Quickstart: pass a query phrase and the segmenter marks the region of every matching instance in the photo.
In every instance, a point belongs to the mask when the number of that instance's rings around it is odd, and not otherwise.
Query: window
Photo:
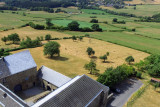
[[[6,98],[7,96],[7,94],[5,92],[3,95],[3,98]]]

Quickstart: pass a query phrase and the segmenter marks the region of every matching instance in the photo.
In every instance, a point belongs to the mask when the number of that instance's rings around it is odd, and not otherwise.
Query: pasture
[[[115,67],[122,64],[126,63],[125,60],[126,57],[132,55],[135,59],[136,63],[150,55],[148,54],[137,50],[146,51],[152,53],[156,53],[154,54],[160,53],[160,40],[159,32],[160,24],[151,22],[150,23],[146,22],[134,22],[134,20],[138,20],[138,18],[133,18],[114,15],[106,13],[103,11],[99,10],[81,9],[82,13],[75,14],[61,13],[49,13],[41,11],[27,11],[29,10],[15,11],[19,14],[11,13],[14,11],[4,11],[4,13],[0,13],[0,30],[14,28],[16,29],[5,31],[0,31],[0,39],[3,37],[13,33],[18,33],[21,39],[22,39],[28,36],[34,39],[39,36],[43,36],[43,37],[47,34],[51,34],[52,37],[56,37],[60,38],[67,37],[74,35],[79,36],[83,36],[88,33],[92,38],[86,38],[82,41],[78,41],[74,42],[71,39],[67,40],[57,40],[61,45],[61,57],[59,58],[55,57],[53,60],[43,55],[43,47],[31,48],[29,49],[33,57],[39,68],[44,65],[61,73],[70,77],[75,77],[76,75],[80,75],[85,74],[89,76],[94,79],[98,78],[97,77],[88,73],[88,71],[83,68],[84,64],[88,63],[90,60],[86,52],[87,47],[92,47],[95,51],[95,56],[97,65],[97,69],[99,69],[102,74],[107,67],[111,67],[111,66]],[[67,24],[73,20],[79,21],[81,27],[89,27],[92,25],[90,16],[96,16],[96,20],[98,18],[100,27],[105,31],[101,32],[82,32],[66,31],[44,30],[36,30],[30,27],[18,28],[21,26],[29,22],[33,22],[37,24],[41,24],[45,25],[45,18],[51,18],[53,24],[60,26],[67,26]],[[159,97],[155,91],[154,93],[153,86],[146,91],[142,97],[139,98],[135,104],[135,106],[140,107],[145,105],[149,105],[151,107],[159,105],[158,100],[153,99],[155,98],[159,99]],[[129,7],[126,9],[115,10],[113,11],[125,12],[129,12],[134,13],[138,15],[151,16],[159,11],[158,5],[156,5],[149,7],[151,5],[137,5],[137,9],[133,11],[133,7]],[[107,52],[110,52],[110,56],[108,58],[107,63],[102,63],[102,60],[99,59],[99,56],[103,55]],[[6,45],[0,40],[0,48],[14,48],[20,45]],[[117,18],[120,21],[124,20],[127,24],[112,24],[113,18]],[[74,7],[67,10],[67,12],[79,12],[77,9],[74,11]],[[126,30],[131,29],[134,28],[137,30],[134,32]],[[104,20],[108,22],[108,24],[103,24]],[[22,51],[22,50],[11,52],[14,53]],[[150,98],[151,103],[147,102]],[[26,13],[26,16],[23,16],[23,13]],[[148,104],[141,103],[145,101]],[[146,8],[152,8],[151,10]],[[152,9],[155,11],[153,13]],[[124,26],[126,29],[125,31]]]
[[[26,39],[27,36],[31,38],[32,39],[36,39],[38,37],[43,36],[44,40],[45,35],[49,34],[54,38],[58,38],[69,37],[70,35],[54,31],[44,30],[36,30],[30,27],[22,27],[24,28],[15,29],[7,31],[0,32],[0,40],[5,36],[7,36],[11,34],[16,33],[20,36],[21,39]],[[0,48],[14,48],[19,46],[14,44],[10,45],[5,45],[5,43],[1,41],[0,42]]]
[[[96,61],[97,67],[100,71],[100,73],[103,73],[107,67],[115,67],[121,65],[125,63],[125,58],[131,55],[135,58],[135,62],[139,62],[139,61],[144,59],[145,57],[149,56],[149,54],[132,49],[117,45],[99,40],[96,39],[84,38],[83,41],[78,41],[78,40],[74,42],[71,39],[67,40],[59,40],[56,42],[60,43],[61,47],[60,50],[61,55],[60,58],[56,57],[52,59],[48,58],[48,57],[43,55],[43,47],[41,47],[33,48],[29,49],[34,59],[38,66],[38,68],[43,65],[44,65],[57,71],[65,75],[72,77],[79,75],[85,74],[95,79],[97,78],[96,76],[92,75],[89,74],[89,71],[88,71],[83,68],[85,64],[89,62],[90,60],[89,56],[87,55],[86,50],[88,47],[92,47],[95,51],[95,53],[94,57]],[[103,63],[102,60],[99,59],[99,57],[107,53],[105,52],[109,52],[110,54],[106,63]],[[21,50],[17,51],[12,52],[14,53],[19,52],[19,51],[23,51]]]
[[[137,5],[136,4],[136,9],[134,9],[135,6],[127,6],[124,8],[120,9],[116,9],[108,7],[101,7],[101,8],[113,10],[113,11],[125,13],[134,14],[137,16],[153,16],[154,14],[158,14],[160,10],[159,6],[160,8],[160,4],[156,4],[152,5],[150,4],[146,4],[144,5]]]

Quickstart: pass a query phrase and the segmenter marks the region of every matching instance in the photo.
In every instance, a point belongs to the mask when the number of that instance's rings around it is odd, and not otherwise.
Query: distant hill
[[[128,4],[160,4],[160,0],[136,0],[128,1],[126,0],[125,3]]]

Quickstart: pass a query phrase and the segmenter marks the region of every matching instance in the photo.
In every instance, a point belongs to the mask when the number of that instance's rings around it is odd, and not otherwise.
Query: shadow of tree
[[[52,58],[48,57],[46,58],[50,59],[62,61],[66,61],[70,59],[65,57],[59,56],[53,56]]]

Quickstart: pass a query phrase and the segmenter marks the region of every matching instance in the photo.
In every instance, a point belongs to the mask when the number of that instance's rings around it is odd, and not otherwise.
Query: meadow
[[[145,57],[149,56],[149,54],[139,51],[121,46],[110,43],[95,39],[85,38],[84,37],[83,41],[78,41],[78,40],[74,42],[74,41],[70,39],[68,40],[57,40],[57,42],[61,45],[60,50],[60,58],[56,57],[52,59],[51,59],[48,57],[43,55],[43,47],[41,47],[33,48],[29,49],[33,57],[39,68],[43,65],[44,65],[57,71],[61,73],[70,77],[75,77],[73,76],[85,74],[95,79],[97,78],[97,76],[91,75],[89,73],[89,71],[88,71],[83,68],[85,64],[89,62],[90,60],[89,56],[87,55],[86,50],[88,47],[92,47],[95,51],[95,53],[94,58],[96,59],[97,69],[99,69],[101,74],[102,73],[103,73],[107,67],[116,67],[120,65],[125,64],[125,58],[131,55],[135,58],[135,62],[139,62],[139,61],[144,59]],[[107,63],[103,63],[103,61],[99,59],[99,56],[101,56],[105,54],[107,52],[111,53],[110,54],[108,58]],[[20,51],[15,51],[11,53],[16,53],[21,51],[23,50],[18,50]],[[43,43],[46,43],[48,41],[43,41]]]
[[[125,13],[134,14],[137,16],[153,16],[154,14],[158,14],[160,10],[159,6],[160,8],[160,4],[156,4],[152,5],[150,4],[146,4],[144,5],[137,5],[136,4],[136,9],[134,9],[135,6],[126,6],[125,8],[119,9],[104,7],[104,6],[101,8],[108,9],[113,10],[113,11]]]
[[[82,41],[78,41],[74,42],[71,39],[67,40],[57,40],[61,45],[61,57],[59,58],[55,57],[53,60],[43,55],[43,47],[31,48],[29,49],[33,57],[39,68],[44,65],[61,73],[70,77],[75,77],[76,75],[80,75],[85,74],[96,80],[97,76],[90,75],[88,71],[83,68],[85,64],[91,61],[86,52],[87,47],[92,47],[95,51],[95,57],[97,57],[97,67],[100,71],[100,73],[103,73],[107,67],[111,67],[111,66],[115,67],[122,64],[126,63],[125,60],[126,57],[132,55],[135,59],[136,63],[148,56],[150,55],[144,52],[155,54],[160,54],[160,34],[159,36],[160,23],[149,22],[136,22],[133,20],[138,20],[138,18],[128,17],[119,16],[110,14],[100,10],[96,10],[86,9],[79,10],[73,7],[69,8],[62,8],[60,9],[65,10],[70,13],[49,13],[41,11],[31,11],[27,10],[15,11],[4,11],[4,13],[0,13],[0,39],[5,36],[9,35],[13,33],[18,33],[21,39],[25,38],[27,36],[32,37],[30,38],[35,39],[38,37],[43,36],[43,37],[47,34],[51,34],[52,37],[56,37],[60,38],[74,36],[72,35],[79,36],[83,36],[88,33],[92,38],[86,38]],[[45,25],[46,21],[45,22],[46,18],[51,18],[53,24],[60,26],[65,26],[72,21],[77,21],[80,25],[80,27],[89,27],[93,24],[89,22],[92,19],[91,16],[95,16],[99,21],[98,25],[105,31],[101,32],[82,32],[66,31],[44,30],[36,30],[30,27],[19,28],[23,25],[29,22],[33,22],[37,24]],[[135,104],[136,107],[140,107],[145,105],[149,105],[148,99],[150,99],[150,107],[158,107],[159,102],[152,97],[160,98],[151,86],[144,94],[144,95],[139,98]],[[137,5],[137,10],[132,10],[133,7],[128,7],[128,12],[134,13],[138,15],[144,14],[148,16],[152,15],[159,11],[158,4],[151,7],[148,5]],[[106,52],[110,52],[110,56],[108,58],[108,63],[102,63],[98,56],[104,55]],[[15,48],[19,46],[14,44],[10,45],[6,45],[0,40],[0,48]],[[112,22],[113,18],[116,18],[120,21],[124,20],[127,24],[113,24]],[[146,12],[147,8],[154,8],[155,13],[152,13],[152,11]],[[16,53],[22,51],[22,50],[11,52]],[[136,30],[135,32],[131,31],[134,27]],[[125,10],[121,9],[117,11],[127,11]],[[108,24],[102,23],[106,20]],[[140,103],[144,101],[148,104]],[[3,30],[8,29],[8,32]],[[25,17],[23,14],[24,12],[26,15]],[[90,39],[91,39],[91,43],[89,43]],[[46,41],[43,42],[46,43]],[[153,95],[150,94],[153,93]]]

